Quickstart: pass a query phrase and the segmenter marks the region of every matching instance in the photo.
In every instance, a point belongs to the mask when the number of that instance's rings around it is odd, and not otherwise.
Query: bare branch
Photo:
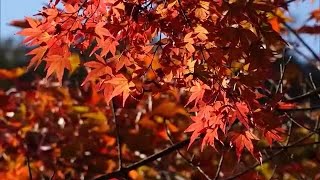
[[[182,154],[180,150],[176,150],[179,155],[192,167],[196,169],[208,180],[212,180],[199,166],[194,164],[191,159],[190,161],[186,156]],[[174,145],[174,143],[172,139],[172,137],[167,125],[166,124],[166,119],[164,122],[166,130],[167,135],[171,144]]]
[[[243,175],[253,169],[269,161],[282,153],[288,149],[288,148],[293,147],[294,147],[310,137],[316,133],[311,132],[313,133],[310,133],[306,136],[296,141],[290,145],[288,146],[280,147],[280,150],[274,153],[270,156],[266,157],[262,159],[261,164],[259,163],[261,162],[257,162],[251,166],[244,170],[234,175],[228,177],[223,180],[230,180],[235,179]]]
[[[301,42],[303,46],[305,46],[312,55],[316,60],[320,61],[320,58],[312,49],[303,39],[293,28],[284,21],[282,20],[283,19],[276,14],[274,12],[273,15],[277,16],[280,22],[291,32],[295,35],[297,39]]]
[[[224,152],[222,152],[222,154],[220,158],[217,170],[215,176],[214,180],[218,180],[222,165],[222,164],[224,160]]]
[[[320,105],[315,106],[306,108],[298,108],[284,109],[278,109],[278,111],[283,112],[291,112],[306,111],[311,111],[320,109]]]
[[[309,73],[309,78],[313,88],[313,90],[316,90],[317,88],[314,82],[312,75],[312,73]],[[317,94],[319,98],[320,98],[320,94]]]
[[[122,156],[121,146],[122,144],[120,134],[120,129],[118,121],[117,122],[115,111],[113,99],[112,99],[110,107],[112,112],[112,117],[116,127],[115,130],[116,128],[116,137],[117,143],[118,159],[119,169],[120,171],[123,167]]]
[[[268,147],[268,149],[284,149],[295,148],[299,148],[309,146],[320,144],[320,141],[315,141],[317,142],[308,143],[298,144],[283,146],[272,147]]]
[[[30,163],[29,152],[27,149],[27,156],[26,154],[27,162],[29,176],[29,180],[32,180],[33,179],[32,174]]]
[[[285,143],[286,146],[289,144],[292,132],[293,128],[293,126],[292,121],[287,122],[289,123],[288,133]]]
[[[182,5],[181,0],[178,0],[178,1],[180,8],[182,14],[185,20],[190,27],[191,27],[191,23],[186,14],[184,10],[183,9]]]
[[[118,170],[108,174],[102,175],[94,179],[95,180],[108,180],[112,178],[118,178],[125,177],[128,172],[142,166],[152,162],[158,159],[168,155],[175,151],[184,147],[189,144],[190,140],[190,138],[188,138],[169,147],[159,152],[149,156],[148,157],[130,165],[126,167],[124,167],[120,170]],[[201,139],[200,138],[196,139],[197,140]]]
[[[320,93],[320,88],[318,88],[312,91],[310,91],[304,94],[294,97],[290,98],[292,97],[286,97],[286,102],[292,102],[306,98],[313,95],[318,94]]]
[[[54,171],[50,178],[50,180],[54,180],[53,179],[55,175],[55,171]]]
[[[291,61],[292,56],[290,56],[287,62],[285,62],[281,63],[280,66],[280,78],[278,84],[276,88],[275,94],[277,94],[280,88],[280,93],[282,93],[282,88],[284,76],[288,63]],[[284,59],[282,60],[284,61]]]
[[[305,126],[306,125],[303,125],[295,120],[294,120],[292,116],[286,113],[285,114],[289,119],[290,121],[294,123],[300,127],[305,129],[311,132],[318,133],[320,132],[317,132],[317,129],[314,130]]]

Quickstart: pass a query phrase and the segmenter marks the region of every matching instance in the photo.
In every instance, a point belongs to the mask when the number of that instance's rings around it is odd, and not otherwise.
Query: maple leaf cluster
[[[266,138],[270,144],[275,140],[281,141],[281,117],[274,114],[274,104],[262,103],[258,100],[263,96],[258,90],[264,88],[263,82],[271,75],[271,66],[276,56],[282,52],[284,42],[275,30],[273,30],[269,22],[269,13],[279,8],[279,2],[268,0],[238,1],[180,0],[161,1],[157,0],[70,0],[51,2],[38,13],[35,18],[25,18],[29,25],[18,33],[26,37],[24,43],[35,48],[27,54],[32,56],[29,67],[38,67],[41,62],[46,62],[47,77],[55,74],[59,82],[62,83],[64,70],[72,71],[70,60],[72,56],[72,50],[77,50],[83,55],[89,56],[90,60],[82,64],[88,69],[88,74],[83,84],[91,83],[97,91],[102,91],[108,104],[115,96],[122,96],[122,105],[125,106],[129,97],[138,100],[148,93],[156,94],[165,93],[173,89],[178,89],[188,94],[189,98],[185,104],[192,116],[193,123],[184,131],[192,133],[191,144],[196,140],[198,136],[202,136],[202,147],[208,145],[214,147],[216,143],[224,143],[229,142],[235,146],[239,158],[244,147],[256,156],[253,143],[261,138]],[[261,137],[255,137],[254,131],[259,132]]]

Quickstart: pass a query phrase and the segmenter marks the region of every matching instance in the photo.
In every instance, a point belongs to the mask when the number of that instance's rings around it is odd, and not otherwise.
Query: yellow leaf
[[[195,49],[193,45],[189,43],[185,45],[186,49],[191,53],[195,52]]]
[[[153,177],[157,176],[158,175],[158,171],[157,171],[151,167],[147,166],[142,166],[137,169],[137,170],[139,174],[142,174],[148,177]],[[151,178],[153,179],[155,178]]]
[[[247,72],[249,69],[250,63],[247,64],[243,66],[243,70]]]
[[[162,66],[159,61],[159,58],[157,54],[149,56],[145,56],[143,60],[148,68],[151,64],[152,70],[156,70],[160,68],[162,68]]]
[[[259,170],[263,175],[264,175],[266,179],[270,179],[273,173],[273,168],[271,168],[269,163],[265,163],[255,169]]]
[[[107,122],[107,119],[105,115],[100,111],[96,112],[92,112],[83,114],[82,117],[92,119],[97,121],[98,122],[102,122],[100,123]]]
[[[206,1],[200,1],[200,6],[206,10],[210,10],[209,9],[210,2]]]
[[[85,113],[89,111],[89,107],[85,106],[74,106],[72,107],[73,111],[75,111],[77,113]]]
[[[0,69],[0,79],[14,79],[19,77],[24,74],[26,70],[23,68],[17,68],[9,70],[5,69]]]
[[[206,20],[208,16],[208,13],[210,13],[206,10],[202,8],[197,8],[195,11],[195,17],[196,17],[202,21]]]
[[[202,41],[204,41],[208,39],[209,38],[205,35],[207,34],[200,33],[196,36]]]
[[[74,53],[72,53],[72,54],[69,58],[69,59],[71,66],[71,70],[70,74],[74,73],[74,72],[79,66],[80,62],[80,58],[78,54]]]
[[[177,0],[172,1],[174,2],[169,3],[167,7],[170,9],[171,8],[177,3]]]
[[[84,122],[88,125],[91,126],[93,131],[98,132],[105,132],[110,129],[110,128],[107,122],[107,119],[104,113],[100,111],[96,112],[94,112],[86,113],[81,116],[84,118],[88,118],[88,121]]]
[[[207,29],[206,29],[200,25],[196,25],[198,26],[194,28],[194,32],[197,33],[208,34],[208,33]]]

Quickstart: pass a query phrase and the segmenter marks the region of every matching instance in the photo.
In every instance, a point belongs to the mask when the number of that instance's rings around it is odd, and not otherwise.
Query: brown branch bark
[[[214,180],[218,180],[219,176],[222,166],[224,159],[224,152],[222,152],[222,154],[220,158],[217,170],[215,175]]]
[[[123,167],[122,154],[121,146],[122,144],[120,134],[120,128],[119,123],[116,118],[115,109],[113,100],[112,99],[110,106],[112,113],[112,117],[116,127],[115,126],[116,139],[117,143],[118,163],[119,167],[118,167],[120,171]]]
[[[281,147],[280,148],[279,146],[280,150],[274,153],[270,156],[266,157],[262,159],[261,163],[259,162],[256,163],[244,170],[234,175],[228,177],[223,180],[230,180],[235,179],[241,176],[257,167],[262,164],[267,162],[271,160],[277,156],[284,152],[289,148],[295,147],[296,146],[316,133],[309,133],[308,135],[296,141],[290,145]]]
[[[146,158],[139,161],[128,166],[118,170],[111,173],[102,175],[94,179],[95,180],[107,180],[113,178],[121,178],[126,176],[128,172],[142,166],[152,162],[158,159],[168,155],[175,151],[184,147],[189,144],[190,140],[190,138],[189,138],[185,140],[184,140],[173,145],[159,152],[149,156]]]
[[[27,154],[26,159],[27,157],[27,164],[29,176],[29,180],[32,180],[33,179],[32,174],[30,163],[29,152],[29,150],[27,150]]]
[[[296,35],[296,37],[302,44],[312,55],[316,60],[320,61],[320,58],[314,51],[303,39],[293,28],[284,21],[282,20],[283,19],[276,14],[274,12],[273,15],[277,16],[279,20],[288,30],[294,34],[295,37]]]
[[[319,106],[315,106],[306,108],[299,108],[285,109],[277,109],[278,111],[283,112],[292,112],[307,111],[311,111],[320,109],[320,105],[317,105]]]
[[[304,99],[316,94],[319,94],[320,92],[320,88],[315,88],[317,89],[308,92],[304,94],[294,97],[286,97],[286,102],[292,102]]]
[[[176,150],[177,153],[192,167],[197,170],[208,180],[212,180],[209,176],[209,175],[204,172],[200,166],[193,163],[192,160],[193,159],[192,157],[190,161],[185,155],[182,154],[180,150]],[[172,145],[174,145],[174,143],[172,139],[171,133],[167,125],[166,126],[166,121],[165,119],[164,123],[166,130],[167,137],[168,137],[171,144]]]

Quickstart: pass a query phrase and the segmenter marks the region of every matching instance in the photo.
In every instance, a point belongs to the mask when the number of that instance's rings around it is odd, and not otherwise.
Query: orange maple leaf
[[[69,60],[69,56],[54,55],[50,55],[52,56],[49,56],[45,59],[47,63],[46,67],[47,71],[47,73],[46,78],[47,78],[55,72],[57,77],[60,84],[62,84],[62,78],[64,73],[64,69],[72,70],[71,69],[71,64]]]
[[[92,69],[88,74],[86,78],[82,84],[83,85],[89,81],[95,80],[100,77],[106,75],[114,76],[113,75],[112,70],[105,62],[103,58],[98,55],[96,55],[96,57],[98,61],[91,61],[84,63],[84,66],[88,67]]]
[[[193,101],[195,101],[195,106],[197,105],[198,101],[202,99],[204,95],[206,89],[210,89],[208,85],[199,83],[200,82],[196,82],[194,86],[191,87],[190,92],[192,93],[186,105],[186,106]]]
[[[35,65],[35,69],[39,66],[42,60],[42,59],[47,51],[48,49],[48,47],[46,46],[41,46],[39,47],[34,49],[28,53],[26,54],[29,55],[34,55],[34,56],[31,60],[27,68],[29,69],[31,67]]]
[[[97,24],[95,28],[95,33],[101,38],[99,39],[104,39],[105,35],[106,37],[110,37],[114,38],[113,36],[109,31],[109,30],[103,27],[105,24],[104,22],[101,22]]]
[[[113,87],[112,93],[107,96],[109,97],[106,97],[108,103],[109,102],[110,102],[112,98],[121,94],[123,95],[123,107],[127,99],[130,94],[130,87],[134,87],[136,85],[131,81],[129,82],[122,74],[118,74],[117,76],[105,82],[112,85]]]

